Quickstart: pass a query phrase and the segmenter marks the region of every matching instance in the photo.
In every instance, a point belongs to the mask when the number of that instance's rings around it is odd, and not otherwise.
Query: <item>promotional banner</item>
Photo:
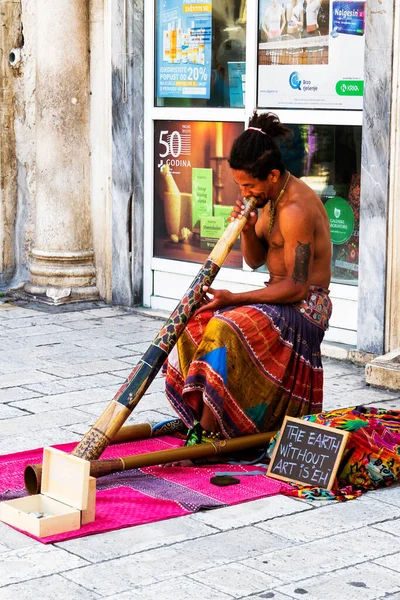
[[[229,217],[240,191],[232,176],[227,160],[233,142],[243,131],[243,124],[225,122],[169,121],[159,121],[155,123],[154,158],[154,256],[193,262],[203,262],[220,237],[227,226]],[[228,256],[225,266],[242,268],[242,255],[237,244]]]
[[[365,2],[350,0],[345,2],[333,0],[285,0],[281,3],[277,0],[259,0],[258,92],[258,106],[270,108],[321,108],[361,110],[364,87],[363,76],[364,62]]]
[[[158,33],[156,73],[157,77],[157,97],[183,98],[210,98],[211,52],[212,26],[212,2],[201,0],[158,0]]]

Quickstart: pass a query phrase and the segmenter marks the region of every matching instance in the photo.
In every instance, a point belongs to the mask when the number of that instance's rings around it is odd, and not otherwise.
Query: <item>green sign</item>
[[[364,80],[339,80],[336,85],[336,94],[343,96],[362,96],[364,91]]]
[[[338,245],[345,243],[351,236],[354,228],[354,214],[352,208],[346,200],[340,197],[332,197],[324,204],[330,223],[330,231],[332,243]]]
[[[228,226],[229,222],[228,220],[234,208],[234,206],[219,205],[214,205],[213,209],[215,218],[216,217],[223,217],[224,219],[224,225],[225,229]]]
[[[199,226],[200,217],[206,216],[208,217],[212,216],[213,208],[213,170],[210,168],[192,168],[192,227],[194,228]]]
[[[200,217],[200,234],[201,238],[208,238],[219,239],[224,231],[224,219],[221,217]]]
[[[210,249],[214,247],[217,241],[221,236],[225,230],[223,217],[209,217],[202,216],[200,219],[200,247],[204,249]]]

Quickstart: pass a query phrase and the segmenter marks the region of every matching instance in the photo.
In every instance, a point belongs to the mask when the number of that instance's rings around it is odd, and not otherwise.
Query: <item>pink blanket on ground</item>
[[[262,474],[241,477],[244,473],[259,472],[261,467],[223,464],[198,467],[174,467],[156,466],[116,473],[97,479],[96,517],[94,522],[84,525],[79,530],[44,538],[35,538],[45,544],[157,521],[189,514],[204,509],[216,508],[262,498],[280,493],[291,487],[283,482],[269,478]],[[27,495],[24,486],[23,476],[25,465],[42,463],[43,447],[14,454],[0,456],[0,501]],[[101,458],[110,458],[157,451],[182,446],[183,441],[167,436],[109,446],[103,454]],[[240,479],[240,484],[223,487],[216,486],[210,483],[210,479],[219,471],[235,472]],[[71,443],[54,446],[65,452],[71,452],[77,444]]]

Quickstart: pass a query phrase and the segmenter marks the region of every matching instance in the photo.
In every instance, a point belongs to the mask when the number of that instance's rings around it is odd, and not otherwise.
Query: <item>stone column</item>
[[[362,162],[360,210],[360,245],[358,323],[357,344],[359,351],[380,355],[385,351],[385,314],[387,258],[387,231],[389,187],[390,181],[390,128],[392,116],[391,109],[391,94],[393,75],[393,62],[394,40],[393,36],[394,14],[395,0],[370,0],[366,5],[365,60],[364,72],[365,86],[362,137]]]
[[[88,0],[36,0],[37,33],[36,120],[36,236],[30,268],[30,281],[24,288],[31,294],[55,303],[98,298],[91,238],[89,131],[89,19]]]
[[[388,258],[386,312],[385,343],[385,352],[391,352],[396,351],[400,358],[400,233],[400,175],[399,171],[400,163],[400,38],[400,2],[397,0],[394,7],[394,31],[392,96],[390,142],[390,180],[388,217]]]
[[[387,7],[394,19],[393,36],[393,57],[391,95],[391,102],[389,144],[387,155],[390,167],[389,176],[388,201],[387,255],[385,322],[384,354],[376,358],[366,365],[366,382],[372,385],[381,386],[398,391],[400,387],[400,245],[400,208],[399,204],[400,184],[399,166],[400,162],[400,65],[400,1],[396,0],[392,6]],[[387,17],[384,12],[383,18]]]

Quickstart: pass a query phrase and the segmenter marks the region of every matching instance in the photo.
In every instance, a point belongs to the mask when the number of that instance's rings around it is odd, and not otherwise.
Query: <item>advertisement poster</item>
[[[168,121],[155,122],[154,193],[154,256],[158,257],[203,263],[226,228],[231,211],[239,195],[239,189],[233,178],[227,161],[233,141],[243,132],[243,124],[226,122]],[[240,251],[240,243],[237,243],[228,256],[224,266],[242,268],[242,255]]]
[[[334,277],[343,281],[356,283],[358,276],[359,244],[359,223],[360,201],[360,174],[354,174],[351,179],[350,189],[348,196],[348,207],[338,198],[329,199],[325,204],[330,222],[333,249],[332,272]],[[341,205],[336,204],[337,199]]]
[[[343,244],[349,240],[353,232],[354,226],[354,213],[349,203],[345,199],[338,197],[332,197],[324,204],[329,219],[331,240],[334,245],[339,245]]]
[[[361,110],[364,87],[363,75],[364,61],[365,2],[350,0],[345,2],[333,0],[259,0],[258,88],[258,106],[270,108],[321,108]]]
[[[240,108],[245,106],[245,94],[246,72],[246,62],[227,62],[228,68],[229,89],[230,103],[230,107]]]
[[[212,26],[212,2],[201,0],[158,0],[158,23],[157,64],[156,68],[157,78],[157,95],[161,98],[210,98],[211,52]]]

